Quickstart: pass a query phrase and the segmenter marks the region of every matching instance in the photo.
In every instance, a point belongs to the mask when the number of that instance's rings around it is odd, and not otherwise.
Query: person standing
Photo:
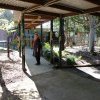
[[[41,47],[41,43],[39,35],[37,32],[35,32],[34,37],[33,50],[34,48],[34,55],[36,59],[37,62],[36,65],[40,65],[40,57]]]

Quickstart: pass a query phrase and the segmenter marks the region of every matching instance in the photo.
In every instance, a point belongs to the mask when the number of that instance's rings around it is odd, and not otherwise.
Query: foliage
[[[2,29],[8,31],[8,29],[12,27],[14,25],[13,20],[13,15],[11,10],[0,9],[0,29]]]
[[[12,49],[17,49],[18,45],[18,39],[16,38],[14,39],[13,39],[10,45],[14,48]]]
[[[45,50],[45,48],[49,50],[50,50],[50,44],[47,42],[46,44],[45,42],[43,47]]]
[[[81,59],[81,56],[76,56],[71,54],[64,50],[63,52],[62,50],[62,55],[65,59],[66,58],[67,63],[68,65],[72,65],[76,63],[75,62]],[[43,56],[46,57],[47,60],[50,60],[51,51],[50,53],[51,50],[50,45],[49,43],[44,43],[43,48]],[[56,64],[56,61],[58,64],[59,60],[59,54],[58,50],[55,49],[57,48],[59,47],[55,47],[55,48],[53,51],[53,58]]]
[[[47,42],[48,43],[44,43],[43,47],[42,51],[43,49],[43,56],[47,58],[49,60],[50,60],[51,50],[50,44]],[[56,50],[54,51],[53,49],[53,57],[56,58],[54,57],[59,57],[59,55],[57,51]]]
[[[66,59],[67,57],[67,64],[70,65],[76,64],[76,60],[77,61],[81,59],[81,56],[77,57],[79,56],[72,55],[71,54],[67,55]]]
[[[83,14],[81,15],[72,16],[66,17],[64,19],[64,23],[65,21],[64,26],[66,28],[64,28],[66,32],[70,34],[72,31],[74,34],[79,32],[88,33],[89,33],[90,29],[89,19],[89,15],[87,14]],[[54,29],[55,29],[59,31],[59,27],[60,23],[59,22],[59,18],[55,18],[57,19],[54,19]],[[97,31],[98,32],[96,32],[99,37],[100,35],[100,25],[97,27],[96,26]],[[96,17],[96,25],[99,24],[100,24],[100,18],[100,17]]]
[[[75,59],[73,55],[68,55],[67,58],[67,63],[68,65],[72,65],[75,64]]]
[[[17,38],[16,38],[12,40],[12,45],[17,45],[17,40],[18,42]]]
[[[43,56],[46,57],[49,61],[50,59],[50,44],[48,43],[44,43],[42,50],[43,52]]]
[[[89,28],[88,17],[87,15],[79,15],[75,16],[65,17],[65,27],[68,27],[64,29],[68,29],[65,31],[69,32],[73,32],[72,31],[76,33],[79,32],[89,32]]]

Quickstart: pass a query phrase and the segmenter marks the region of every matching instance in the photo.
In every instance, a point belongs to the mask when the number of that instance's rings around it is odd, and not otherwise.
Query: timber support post
[[[50,55],[51,53],[50,58],[50,63],[53,64],[53,20],[51,20],[51,24],[50,35],[50,46],[51,48]]]
[[[18,27],[19,39],[19,57],[21,57],[21,24],[19,23]]]
[[[10,49],[9,44],[9,35],[7,38],[7,55],[9,59],[10,56],[9,47]]]
[[[60,21],[59,34],[59,67],[62,67],[62,51],[64,48],[64,19],[62,15],[61,14],[59,21]]]
[[[41,42],[43,42],[43,26],[41,22]]]
[[[22,14],[22,26],[21,24],[22,28],[21,30],[22,32],[21,36],[22,35],[21,39],[22,37],[21,41],[22,39],[21,43],[22,41],[22,67],[23,71],[26,71],[25,64],[25,33],[24,20],[24,14]]]

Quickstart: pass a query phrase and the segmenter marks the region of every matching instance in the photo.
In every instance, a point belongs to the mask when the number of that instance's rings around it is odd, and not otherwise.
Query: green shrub
[[[75,64],[75,57],[72,55],[68,55],[67,58],[67,63],[68,65],[72,65]]]

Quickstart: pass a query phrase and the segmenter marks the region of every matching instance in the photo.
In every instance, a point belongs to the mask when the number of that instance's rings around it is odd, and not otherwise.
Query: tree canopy
[[[11,10],[1,9],[0,10],[0,29],[4,30],[8,30],[11,26],[12,27],[14,22],[13,21],[13,14]]]

